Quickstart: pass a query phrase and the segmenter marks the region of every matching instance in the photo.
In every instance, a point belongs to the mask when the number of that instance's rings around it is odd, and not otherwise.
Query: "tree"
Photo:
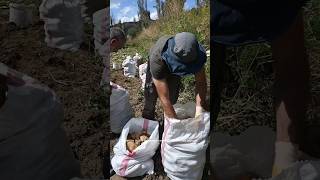
[[[185,10],[183,10],[184,6],[184,5],[186,1],[187,0],[166,0],[163,5],[163,16],[174,16],[178,15]]]
[[[147,9],[147,0],[137,0],[138,8],[138,15],[139,19],[142,23],[142,24],[145,28],[149,23],[151,19],[150,17],[150,13]]]
[[[155,0],[156,4],[156,6],[153,6],[157,9],[157,13],[159,19],[162,15],[162,10],[164,2],[163,2],[160,0]]]
[[[198,8],[202,6],[204,6],[209,3],[209,0],[196,0],[196,4]]]
[[[112,13],[110,16],[110,25],[114,25],[115,21],[114,15]]]
[[[200,0],[196,0],[196,4],[199,9],[200,6]]]

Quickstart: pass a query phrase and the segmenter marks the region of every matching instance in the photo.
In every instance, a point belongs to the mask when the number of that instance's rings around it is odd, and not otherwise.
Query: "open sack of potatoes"
[[[196,106],[194,102],[190,102],[185,104],[176,104],[174,106],[178,119],[170,118],[165,117],[164,124],[164,131],[162,136],[161,151],[162,163],[167,176],[172,180],[201,180],[206,158],[206,152],[209,142],[210,120],[210,113],[201,108]]]
[[[159,125],[157,121],[153,121],[141,118],[132,118],[124,127],[118,142],[114,147],[114,156],[111,161],[112,166],[114,170],[119,176],[126,177],[134,177],[141,176],[145,174],[154,174],[154,163],[152,159],[159,145]]]

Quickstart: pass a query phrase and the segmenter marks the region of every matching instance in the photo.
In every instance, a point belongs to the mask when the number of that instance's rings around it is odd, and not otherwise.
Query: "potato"
[[[135,140],[135,144],[138,146],[141,145],[142,141],[140,140]]]
[[[131,135],[132,139],[137,140],[139,139],[140,133],[132,133]]]
[[[127,145],[127,149],[131,152],[137,148],[137,146],[133,140],[128,140],[126,144]]]
[[[145,141],[149,139],[149,137],[145,135],[141,135],[140,137],[140,141],[144,142]]]
[[[143,132],[139,132],[128,134],[127,139],[127,149],[131,152],[135,149],[145,141],[149,139],[150,135],[145,131],[141,131]]]

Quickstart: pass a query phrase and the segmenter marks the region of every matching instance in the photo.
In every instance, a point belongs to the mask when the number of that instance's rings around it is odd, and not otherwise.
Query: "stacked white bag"
[[[153,121],[141,118],[132,118],[124,127],[118,142],[114,147],[113,152],[114,150],[114,156],[111,161],[112,166],[115,172],[119,175],[125,177],[134,177],[141,176],[145,174],[154,174],[154,163],[152,159],[159,145],[159,125],[157,121]],[[132,152],[128,151],[126,147],[126,143],[127,137],[129,133],[142,132],[140,131],[146,130],[150,135],[149,139],[144,142],[134,150]]]
[[[23,28],[27,27],[32,24],[33,16],[33,10],[34,6],[30,5],[28,6],[22,3],[10,3],[9,5],[10,9],[10,13],[9,22],[13,22],[19,27]]]
[[[95,12],[93,15],[94,35],[94,39],[95,49],[98,53],[103,59],[104,69],[101,82],[100,84],[102,85],[109,84],[110,80],[109,78],[110,76],[108,72],[109,72],[110,68],[110,58],[109,54],[110,50],[110,45],[109,36],[110,32],[108,28],[109,24],[109,19],[110,17],[108,11],[109,13],[109,8],[105,8]]]
[[[139,62],[142,58],[141,54],[140,56],[139,53],[136,53],[134,57],[133,55],[133,60],[137,62]]]
[[[81,16],[81,5],[80,0],[43,0],[39,8],[40,18],[45,22],[44,27],[46,38],[45,36],[45,41],[49,47],[56,48],[64,50],[77,51],[79,48],[83,40],[83,20]]]
[[[287,169],[283,170],[282,173],[277,176],[270,179],[271,180],[319,180],[320,178],[320,162],[319,160],[317,161],[307,161],[297,162],[291,166]]]
[[[124,72],[124,76],[129,77],[134,77],[136,76],[137,68],[137,63],[131,56],[127,56],[125,60],[122,63],[123,70]]]
[[[144,90],[145,86],[146,79],[147,67],[147,63],[145,63],[140,65],[139,66],[139,76],[142,82],[142,84],[141,89]]]
[[[103,56],[107,55],[100,50],[102,48],[106,48],[106,42],[108,38],[109,32],[109,26],[108,26],[110,18],[109,13],[109,8],[104,8],[94,13],[93,16],[94,34],[93,33],[94,39],[95,48],[98,52],[99,50],[99,55]]]
[[[129,101],[129,95],[127,91],[123,88],[111,82],[110,81],[110,85],[112,86],[112,93],[110,97],[110,121],[111,131],[115,133],[121,133],[122,130],[125,125],[133,116],[133,111]]]
[[[88,0],[80,0],[81,8],[81,16],[83,19],[85,23],[90,22],[90,18],[87,12],[88,8],[86,5],[87,1]]]
[[[208,146],[209,139],[210,121],[210,112],[202,112],[198,118],[191,118],[180,120],[179,119],[165,118],[164,129],[161,146],[162,162],[164,169],[168,177],[172,180],[199,180],[202,178],[203,170],[205,164],[206,158],[206,150]]]
[[[93,13],[97,11],[107,7],[108,6],[108,2],[107,1],[95,0],[81,0],[81,11],[82,17],[86,23],[90,23],[92,21],[92,17]]]

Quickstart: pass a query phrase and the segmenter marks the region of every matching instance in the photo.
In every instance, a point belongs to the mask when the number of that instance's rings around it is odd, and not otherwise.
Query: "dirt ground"
[[[106,110],[103,104],[107,101],[99,85],[103,69],[102,62],[99,58],[95,58],[94,53],[85,48],[75,53],[48,48],[43,40],[45,38],[43,25],[36,18],[34,26],[24,29],[16,29],[11,31],[7,31],[8,9],[1,9],[0,26],[0,61],[10,67],[28,75],[38,80],[53,89],[61,101],[64,107],[64,119],[63,126],[67,134],[70,144],[75,156],[80,162],[82,174],[86,177],[95,178],[99,178],[103,177],[102,168],[102,160],[104,153],[108,151],[107,139]]]

